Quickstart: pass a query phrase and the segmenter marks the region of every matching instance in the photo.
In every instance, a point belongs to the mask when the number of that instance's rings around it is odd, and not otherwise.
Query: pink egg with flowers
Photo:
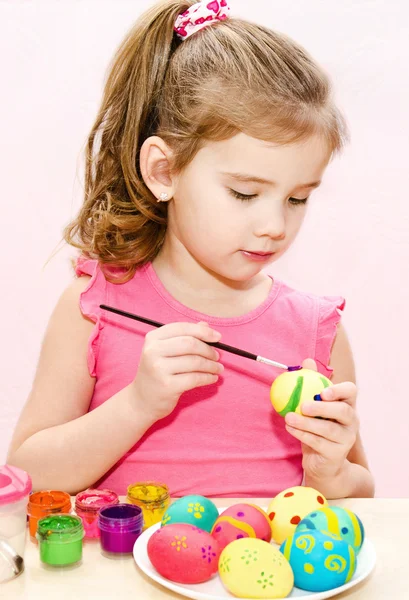
[[[219,544],[208,532],[197,528],[189,524],[179,523],[173,523],[159,529],[150,537],[147,547],[148,556],[153,566],[161,576],[171,581],[184,584],[194,584],[208,581],[218,571],[218,562],[221,551]]]
[[[249,503],[240,503],[232,506],[223,511],[217,519],[211,531],[213,538],[219,542],[221,550],[228,544],[238,539],[249,537],[258,539],[270,542],[272,536],[271,523],[267,513],[257,506]]]

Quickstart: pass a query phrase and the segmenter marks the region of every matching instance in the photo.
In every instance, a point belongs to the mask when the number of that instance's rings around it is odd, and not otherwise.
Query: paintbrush
[[[281,363],[249,352],[229,345],[218,342],[207,344],[209,345],[222,350],[262,363],[289,371],[301,370],[301,366],[288,366]],[[107,311],[156,327],[162,327],[164,324],[144,317],[109,306],[102,304],[101,303],[100,308]]]

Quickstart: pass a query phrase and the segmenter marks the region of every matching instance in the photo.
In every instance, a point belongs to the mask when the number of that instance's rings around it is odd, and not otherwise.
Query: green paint
[[[329,387],[330,384],[326,377],[320,377],[320,379],[324,387],[324,389],[328,387]]]
[[[278,413],[282,416],[284,416],[289,412],[295,412],[295,411],[299,404],[301,396],[303,384],[303,376],[297,377],[297,381],[289,400],[285,407]]]
[[[37,538],[39,542],[40,554],[41,561],[49,565],[56,566],[65,566],[73,564],[80,561],[82,557],[82,543],[84,535],[84,531],[82,521],[79,517],[66,514],[48,516],[39,520],[38,525]]]

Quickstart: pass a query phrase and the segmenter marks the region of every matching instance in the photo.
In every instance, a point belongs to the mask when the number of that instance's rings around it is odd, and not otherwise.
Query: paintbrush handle
[[[243,357],[287,370],[290,368],[285,365],[277,362],[257,355],[241,349],[225,344],[218,342],[212,343],[208,342],[208,345],[212,346]],[[129,312],[102,304],[99,308],[119,315],[151,325],[158,328],[164,326],[164,324],[144,317],[139,316]]]

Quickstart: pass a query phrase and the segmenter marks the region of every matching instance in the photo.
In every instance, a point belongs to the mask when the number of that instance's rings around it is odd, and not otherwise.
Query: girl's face
[[[207,270],[229,280],[238,281],[247,281],[284,253],[296,237],[305,216],[308,196],[319,184],[330,157],[328,148],[318,136],[292,145],[280,146],[264,142],[241,133],[228,140],[207,143],[176,179],[173,198],[169,205],[169,221],[166,246],[176,249],[178,255],[185,253]]]

